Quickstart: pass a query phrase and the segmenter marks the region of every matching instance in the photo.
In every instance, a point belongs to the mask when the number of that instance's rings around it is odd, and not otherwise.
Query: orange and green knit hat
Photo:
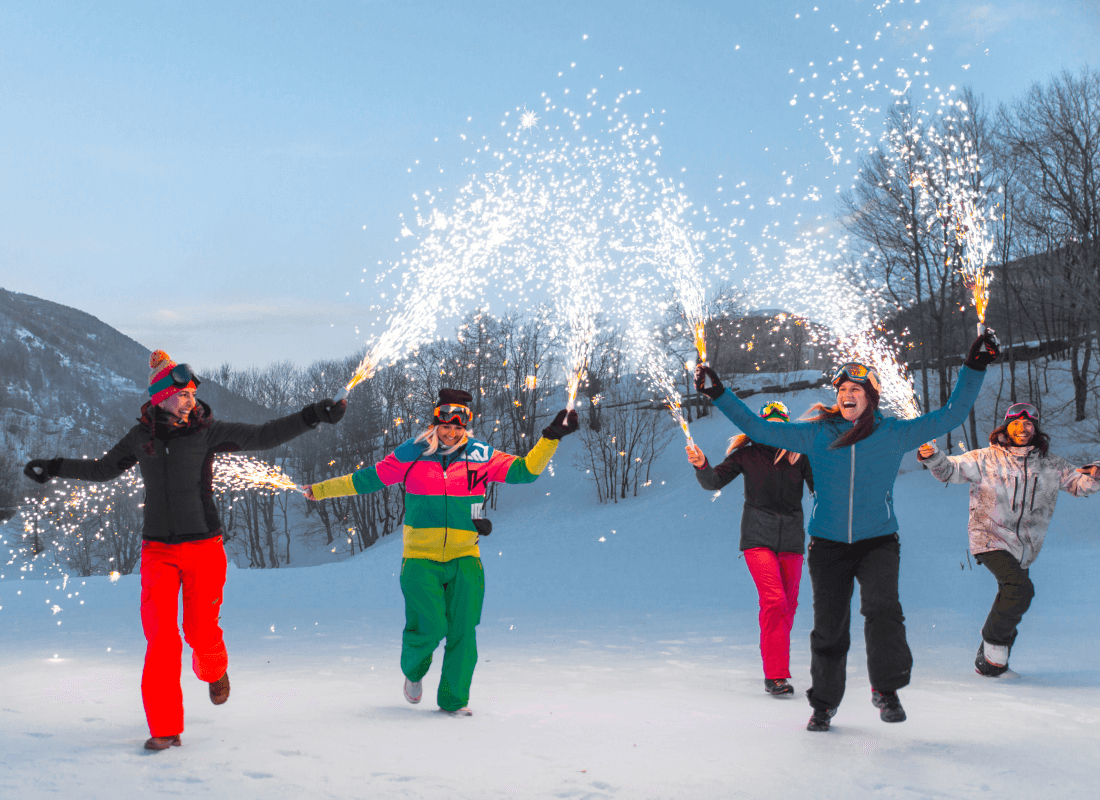
[[[157,405],[184,389],[197,389],[196,380],[192,377],[188,383],[180,385],[172,373],[178,366],[164,350],[155,350],[150,357],[150,374],[148,391],[153,405]]]

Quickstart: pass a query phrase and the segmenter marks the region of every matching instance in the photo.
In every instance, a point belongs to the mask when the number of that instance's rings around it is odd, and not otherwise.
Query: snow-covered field
[[[753,798],[760,797],[1005,798],[1088,797],[1100,780],[1100,625],[1100,533],[1096,521],[1100,500],[1062,497],[1046,546],[1031,573],[1038,592],[1011,659],[1018,678],[981,679],[972,667],[980,627],[996,588],[992,576],[966,559],[966,489],[942,486],[919,468],[899,476],[895,503],[902,524],[902,597],[915,664],[913,683],[901,692],[908,722],[884,725],[871,705],[858,610],[849,665],[849,690],[829,734],[807,733],[808,637],[812,619],[809,580],[805,577],[792,645],[795,699],[765,696],[757,642],[755,590],[737,550],[740,483],[716,498],[698,488],[676,441],[666,453],[644,495],[604,507],[568,461],[579,441],[565,440],[551,477],[505,491],[483,550],[488,586],[469,719],[448,718],[434,709],[437,664],[426,678],[424,703],[414,707],[402,700],[398,655],[403,616],[398,580],[399,536],[343,563],[280,571],[230,570],[223,613],[233,690],[229,704],[213,708],[185,661],[186,728],[182,748],[149,754],[139,690],[143,643],[138,616],[138,576],[108,579],[0,580],[0,797],[131,798],[174,795],[250,798],[378,797]],[[722,417],[694,424],[693,434],[715,462],[733,428]],[[819,393],[783,397],[799,413]]]

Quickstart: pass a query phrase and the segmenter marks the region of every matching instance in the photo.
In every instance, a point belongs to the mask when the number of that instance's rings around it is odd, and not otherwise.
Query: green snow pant
[[[468,556],[441,563],[426,559],[404,558],[399,582],[405,599],[406,623],[402,638],[401,670],[410,681],[420,681],[429,669],[433,654],[440,641],[446,638],[437,702],[442,710],[453,711],[468,705],[470,687],[477,658],[475,628],[480,622],[485,589],[483,566],[480,557]]]

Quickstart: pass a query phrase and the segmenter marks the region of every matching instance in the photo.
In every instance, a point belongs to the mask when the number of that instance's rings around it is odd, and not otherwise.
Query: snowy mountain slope
[[[566,439],[554,463],[554,475],[504,493],[483,550],[488,586],[471,704],[476,716],[464,721],[433,712],[438,665],[426,677],[424,704],[412,708],[401,699],[398,660],[403,613],[398,578],[401,544],[396,536],[343,563],[296,570],[231,570],[223,611],[234,689],[229,705],[214,709],[184,663],[187,722],[183,748],[147,757],[139,748],[146,733],[138,689],[143,645],[137,614],[138,578],[34,581],[0,580],[0,669],[7,678],[0,690],[0,791],[21,797],[62,791],[85,797],[124,798],[169,793],[245,797],[657,797],[707,798],[776,796],[926,798],[1089,796],[1095,783],[1100,695],[1098,613],[1096,499],[1062,498],[1042,554],[1032,571],[1037,593],[1011,661],[1020,678],[989,680],[973,674],[972,660],[995,584],[985,570],[966,563],[966,487],[944,487],[918,467],[899,476],[895,500],[902,527],[902,599],[916,661],[913,684],[901,693],[910,719],[901,725],[882,724],[870,702],[856,597],[848,694],[829,735],[804,731],[810,709],[800,697],[780,701],[763,695],[757,642],[755,590],[736,549],[741,485],[730,486],[716,501],[698,487],[676,441],[659,464],[652,484],[639,497],[603,507],[568,461],[577,442]],[[792,645],[793,684],[808,687],[810,588],[805,574]],[[733,429],[722,417],[694,423],[692,434],[714,460]],[[812,400],[808,393],[789,402],[797,413]]]
[[[8,518],[27,487],[13,487],[13,483],[23,483],[19,473],[28,458],[60,455],[95,454],[117,441],[139,415],[141,406],[147,399],[149,349],[87,313],[28,295],[0,289],[0,520]],[[197,393],[222,417],[261,422],[270,416],[265,410],[211,381],[204,381]],[[185,354],[172,354],[185,362]]]

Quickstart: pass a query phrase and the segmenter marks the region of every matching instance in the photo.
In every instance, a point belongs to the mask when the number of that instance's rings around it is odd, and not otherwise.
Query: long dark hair
[[[1033,436],[1028,445],[1037,449],[1042,457],[1045,457],[1048,453],[1050,442],[1050,436],[1041,431],[1037,423],[1034,423],[1035,427],[1035,431]],[[1007,433],[1008,421],[992,431],[989,437],[990,445],[998,445],[1004,447],[1015,447]]]
[[[868,400],[867,407],[862,415],[857,419],[852,428],[844,433],[831,443],[830,449],[838,449],[850,446],[867,437],[873,433],[875,425],[874,415],[879,405],[880,395],[869,382],[861,385]],[[844,419],[838,403],[828,407],[822,403],[815,403],[801,419],[810,422],[819,422],[829,420]]]
[[[755,443],[746,435],[740,434],[730,439],[729,446],[726,452],[727,456],[738,450]],[[779,449],[772,464],[778,464],[781,459],[786,456],[791,465],[795,465],[801,456],[801,454],[788,451],[784,449]]]

